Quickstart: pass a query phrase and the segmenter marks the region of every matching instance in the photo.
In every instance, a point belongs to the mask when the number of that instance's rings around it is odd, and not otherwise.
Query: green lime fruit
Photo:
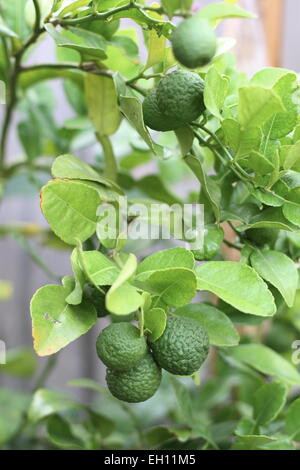
[[[255,229],[250,229],[246,231],[246,237],[249,241],[253,242],[257,245],[259,246],[268,245],[273,245],[277,239],[279,231],[275,229],[267,228],[256,228],[258,229],[253,228]]]
[[[182,126],[182,122],[176,118],[171,118],[167,116],[160,111],[158,106],[156,93],[156,89],[152,89],[146,97],[143,102],[143,116],[145,124],[149,127],[154,130],[161,131],[170,131]]]
[[[139,363],[138,365],[128,371],[119,372],[111,369],[107,369],[106,379],[109,390],[115,397],[122,401],[135,403],[145,401],[154,395],[160,385],[161,379],[161,370],[152,358],[151,354],[147,354]]]
[[[179,317],[173,316],[168,319],[166,328],[162,336],[157,340],[151,344],[154,358],[158,365],[174,375],[190,375],[198,370],[207,357],[209,350],[209,338],[204,328],[195,320],[185,317]]]
[[[203,66],[209,63],[215,55],[217,47],[217,39],[214,31],[207,20],[195,16],[190,18],[183,20],[172,35],[172,43],[173,53],[176,59],[183,65],[188,68],[192,69]]]
[[[103,329],[98,338],[96,344],[97,354],[104,364],[111,369],[118,371],[126,371],[136,366],[143,358],[147,352],[147,344],[145,338],[140,336],[140,332],[139,329],[129,323],[115,323]]]
[[[160,112],[173,119],[179,119],[183,125],[196,119],[204,112],[205,108],[203,96],[204,88],[204,82],[199,76],[199,75],[193,72],[180,70],[169,73],[159,82],[156,93],[158,106],[160,110]]]

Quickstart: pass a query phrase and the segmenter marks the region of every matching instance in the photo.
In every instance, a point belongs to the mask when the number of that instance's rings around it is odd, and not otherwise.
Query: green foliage
[[[98,338],[98,353],[108,367],[106,388],[88,379],[78,379],[71,385],[88,389],[96,399],[87,406],[62,393],[45,388],[44,383],[54,365],[54,355],[40,373],[32,350],[22,346],[7,352],[7,364],[0,364],[0,374],[16,376],[22,381],[34,378],[32,392],[22,394],[3,388],[0,392],[0,446],[4,449],[34,448],[85,449],[153,448],[162,449],[298,449],[300,438],[299,374],[297,340],[300,332],[298,263],[300,254],[299,86],[296,73],[287,69],[267,67],[248,77],[237,70],[233,54],[216,52],[215,28],[222,19],[254,17],[233,2],[214,2],[194,13],[192,0],[166,0],[154,5],[117,0],[77,1],[11,0],[0,6],[0,78],[7,86],[7,104],[0,136],[0,196],[35,194],[41,189],[41,209],[50,229],[34,224],[0,224],[0,239],[10,236],[56,284],[39,288],[30,302],[35,353],[41,356],[53,355],[88,331],[104,316],[113,323]],[[204,244],[195,248],[185,235],[178,238],[186,247],[174,247],[174,241],[163,239],[164,212],[160,205],[158,228],[161,240],[130,240],[126,229],[138,228],[147,222],[150,216],[131,211],[124,220],[124,195],[135,209],[142,202],[148,209],[159,202],[169,210],[187,203],[201,203],[204,207]],[[42,257],[42,248],[69,251],[72,277],[53,273]],[[57,60],[36,64],[30,55],[41,36],[50,38]],[[54,96],[48,81],[61,80],[62,89],[74,115],[64,122],[57,118],[61,97]],[[19,114],[17,133],[22,155],[7,159],[7,140],[16,110]],[[119,219],[112,234],[110,222],[106,222],[107,237],[98,228],[108,206],[113,207]],[[7,301],[13,292],[9,281],[0,281],[0,300]],[[208,339],[214,350],[203,380],[198,370],[208,354]],[[177,379],[165,372],[161,383],[161,367],[176,375],[193,375],[194,385],[189,378]],[[242,253],[233,262],[225,246]],[[145,401],[143,408],[123,403]],[[176,240],[175,218],[170,231]],[[123,28],[123,19],[127,18],[132,26]],[[107,352],[103,346],[103,338],[110,343]],[[181,64],[196,71],[183,70]]]

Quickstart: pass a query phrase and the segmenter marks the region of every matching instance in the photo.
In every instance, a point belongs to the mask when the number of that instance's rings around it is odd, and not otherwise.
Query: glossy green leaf
[[[85,408],[77,402],[60,392],[48,389],[40,389],[35,392],[32,398],[28,411],[28,418],[32,423],[36,423],[41,420],[51,415],[70,410],[79,410]]]
[[[136,275],[136,279],[141,281],[146,279],[152,274],[161,269],[174,268],[182,268],[193,269],[195,261],[192,253],[188,250],[182,247],[177,247],[159,251],[147,257],[138,265]]]
[[[67,304],[66,299],[72,291],[74,286],[71,282],[70,285],[60,286],[52,285],[48,285],[41,288],[35,293],[31,301],[30,307],[33,329],[34,348],[39,356],[47,356],[55,353],[88,331],[95,323],[97,319],[96,310],[90,302],[85,300],[79,305],[74,306]]]
[[[134,275],[137,268],[137,261],[136,256],[130,253],[118,276],[112,285],[106,296],[106,307],[111,312],[118,315],[126,315],[136,311],[142,304],[142,296],[138,292],[136,288],[128,282],[133,275]]]
[[[112,285],[118,277],[120,270],[115,263],[99,251],[84,251],[82,253],[81,260],[83,264],[83,268],[85,272],[87,277],[95,286],[99,286]]]
[[[99,35],[89,31],[82,29],[70,26],[66,29],[60,31],[55,28],[52,24],[49,23],[45,25],[45,28],[48,33],[54,40],[57,46],[61,46],[72,49],[77,51],[86,59],[105,59],[107,56],[105,51],[106,47],[106,43],[104,39]]]
[[[273,376],[289,385],[300,385],[300,375],[295,367],[291,365],[288,361],[271,349],[261,344],[247,344],[238,346],[230,351],[232,357],[240,361],[245,363],[264,374]]]
[[[225,301],[242,312],[262,316],[271,316],[275,314],[276,309],[273,297],[271,293],[264,282],[252,268],[247,265],[240,263],[228,261],[215,262],[213,261],[202,264],[196,268],[197,284],[199,290],[206,290],[212,292]]]
[[[256,249],[252,254],[250,258],[253,267],[261,277],[277,288],[282,295],[285,301],[290,308],[293,305],[297,288],[298,288],[298,271],[294,262],[286,255],[277,251],[267,250],[260,250]]]
[[[71,245],[76,245],[78,240],[84,241],[92,235],[96,231],[97,215],[97,209],[100,201],[97,191],[84,183],[71,181],[53,180],[43,187],[41,193],[41,208],[51,228],[56,235],[65,242]]]
[[[23,377],[29,377],[33,375],[37,368],[37,360],[36,356],[30,348],[24,347],[17,348],[7,351],[5,364],[0,364],[0,374],[4,373],[9,375]]]
[[[191,155],[189,155],[184,158],[186,162],[197,178],[201,184],[202,188],[206,195],[211,205],[217,221],[221,220],[220,219],[221,192],[220,188],[214,180],[210,176],[206,175],[199,159]]]
[[[234,153],[234,157],[236,160],[244,158],[259,149],[262,137],[262,133],[260,127],[252,127],[248,129],[243,129],[237,121],[233,119],[229,118],[222,121],[222,127],[224,132],[227,145],[231,148]]]
[[[146,290],[153,294],[158,296],[154,306],[158,305],[160,301],[170,306],[179,307],[184,305],[192,300],[196,293],[196,277],[191,269],[183,268],[174,268],[158,269],[143,281],[139,281],[139,285]]]
[[[243,128],[255,127],[260,126],[266,122],[270,117],[278,113],[285,112],[285,108],[281,100],[276,93],[272,90],[258,86],[251,86],[239,88],[238,119]]]
[[[150,335],[149,337],[152,342],[156,341],[163,333],[165,329],[167,321],[167,317],[165,311],[160,308],[154,308],[147,310],[144,314],[144,328],[150,331]]]
[[[205,77],[204,102],[206,107],[212,114],[220,119],[222,119],[221,111],[224,104],[225,99],[227,95],[229,87],[229,78],[224,75],[219,74],[216,67],[212,66],[207,73]]]
[[[97,132],[101,135],[108,136],[115,133],[119,126],[121,118],[117,103],[117,96],[113,79],[112,78],[93,74],[86,74],[85,79],[85,93],[88,111],[88,114]]]
[[[297,398],[297,399],[293,401],[291,405],[289,407],[286,416],[285,424],[287,432],[288,433],[290,438],[295,441],[300,442],[300,398]]]
[[[285,404],[287,397],[287,387],[283,383],[277,382],[273,382],[269,383],[266,383],[255,392],[253,402],[254,410],[253,417],[257,426],[267,425],[268,424],[275,419],[282,410]]]

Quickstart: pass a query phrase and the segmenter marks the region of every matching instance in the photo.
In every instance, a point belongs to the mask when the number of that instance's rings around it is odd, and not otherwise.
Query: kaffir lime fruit
[[[176,59],[184,66],[192,69],[203,66],[209,63],[215,55],[217,47],[217,40],[214,31],[207,20],[195,16],[190,18],[183,20],[179,25],[173,34],[172,39],[172,43],[173,53]]]
[[[174,375],[190,375],[197,371],[208,355],[209,347],[209,338],[204,328],[195,320],[185,317],[173,317],[168,318],[166,328],[162,336],[151,345],[154,358],[158,365]]]
[[[139,363],[138,365],[128,371],[119,372],[111,369],[107,369],[106,379],[109,390],[116,398],[126,402],[141,402],[147,400],[156,393],[161,381],[161,370],[155,362],[151,355],[152,354],[147,354]]]
[[[137,365],[144,357],[147,351],[147,344],[145,338],[140,336],[140,332],[139,329],[129,323],[115,323],[103,329],[98,338],[96,344],[97,352],[99,357],[107,367],[117,371],[126,371]]]
[[[202,114],[205,109],[204,100],[203,101],[204,84],[203,80],[194,72],[180,70],[172,72],[163,77],[159,83],[156,91],[157,101],[160,112],[172,119],[176,119],[180,120],[182,124],[188,123],[198,118]]]
[[[149,127],[154,130],[161,131],[168,131],[176,129],[182,125],[181,121],[175,117],[171,118],[165,115],[160,111],[158,106],[156,93],[156,89],[152,89],[146,97],[143,102],[143,116],[145,124]]]

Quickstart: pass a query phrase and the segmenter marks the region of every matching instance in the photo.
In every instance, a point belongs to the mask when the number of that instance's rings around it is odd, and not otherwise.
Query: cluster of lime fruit
[[[143,102],[143,115],[145,124],[152,129],[160,131],[167,131],[174,130],[196,119],[204,112],[205,108],[203,95],[204,91],[204,83],[200,76],[196,73],[185,70],[180,70],[169,73],[161,79],[157,87],[151,90]],[[173,54],[179,63],[190,69],[194,69],[208,64],[215,55],[217,44],[217,40],[215,34],[208,21],[195,16],[181,22],[173,34],[172,39],[172,44]]]
[[[162,368],[175,375],[191,375],[198,371],[208,354],[209,348],[209,340],[205,329],[196,321],[186,317],[170,316],[163,334],[155,341],[151,342],[151,335],[147,339],[136,326],[129,323],[115,323],[103,329],[98,338],[96,344],[98,356],[107,367],[106,379],[109,390],[117,398],[126,402],[142,402],[153,396],[159,387],[161,380],[161,372]]]

